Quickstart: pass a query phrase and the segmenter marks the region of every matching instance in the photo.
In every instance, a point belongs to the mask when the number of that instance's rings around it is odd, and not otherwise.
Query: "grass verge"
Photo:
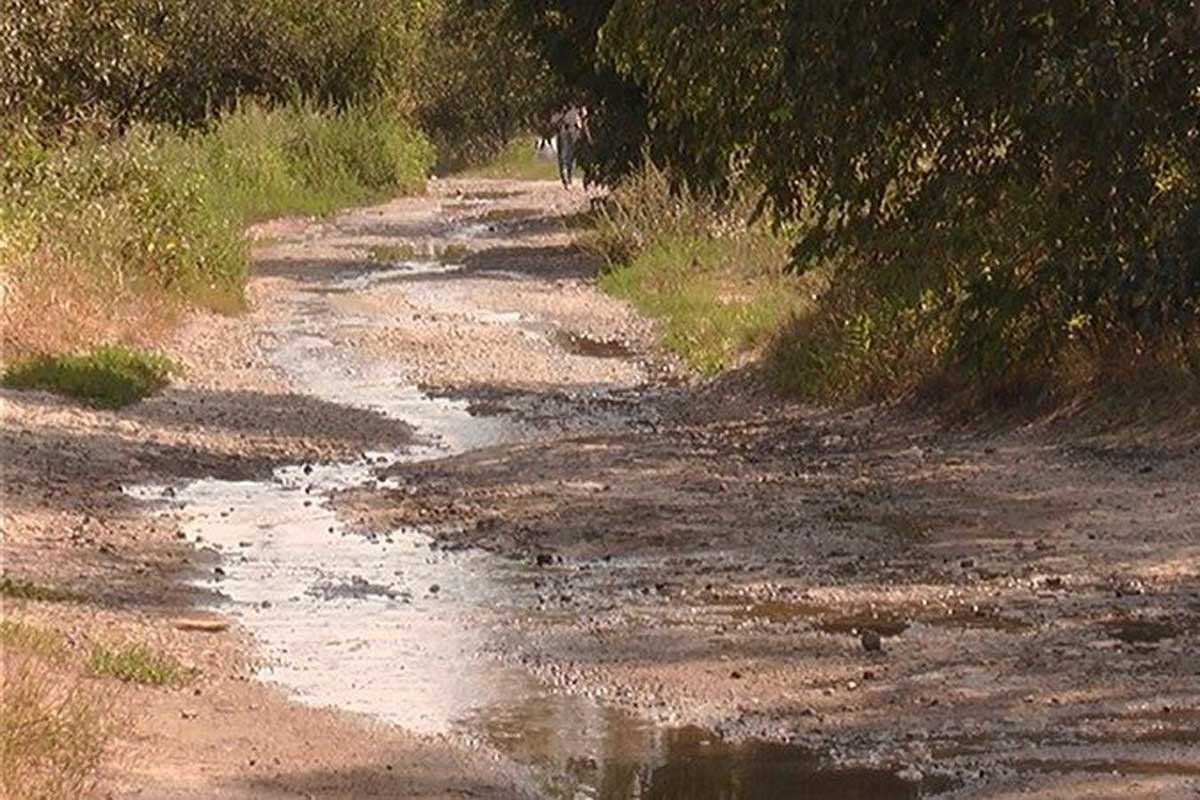
[[[3,669],[0,673],[0,793],[5,797],[24,800],[67,800],[86,796],[94,789],[96,773],[114,735],[115,724],[109,703],[99,689],[72,672],[55,667],[35,656],[5,651]]]
[[[786,320],[806,306],[803,281],[787,273],[788,247],[785,240],[765,227],[748,225],[749,206],[742,198],[718,203],[671,185],[666,174],[649,163],[615,189],[593,216],[594,226],[583,236],[583,244],[607,262],[598,282],[603,291],[627,300],[661,325],[663,343],[701,374],[713,374],[737,364],[752,352],[760,349]]]
[[[637,308],[660,322],[664,344],[701,374],[713,374],[733,366],[746,354],[759,348],[801,303],[792,279],[781,270],[787,250],[768,235],[746,235],[725,239],[677,236],[655,242],[628,263],[616,266],[600,276],[599,285],[606,292],[630,301]]]
[[[195,676],[195,670],[185,666],[173,657],[142,643],[122,643],[118,644],[95,644],[88,659],[88,667],[92,674],[98,677],[110,677],[124,682],[155,686],[179,685],[186,682]]]
[[[21,389],[41,389],[87,401],[100,407],[119,408],[141,400],[166,386],[178,367],[166,357],[118,345],[99,348],[89,353],[78,355],[39,356],[18,362],[8,367],[0,378],[4,386]]]

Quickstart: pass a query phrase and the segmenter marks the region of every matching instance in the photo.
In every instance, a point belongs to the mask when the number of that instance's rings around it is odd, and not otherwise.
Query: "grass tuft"
[[[164,388],[178,368],[168,358],[122,346],[106,346],[82,355],[39,356],[8,366],[0,380],[7,387],[21,389],[40,389],[84,400],[101,407],[118,408],[134,403]]]
[[[0,575],[0,597],[45,602],[72,602],[80,599],[79,595],[73,592],[28,581],[5,573]]]
[[[95,644],[88,660],[88,667],[94,676],[115,678],[124,682],[155,686],[179,685],[186,682],[195,676],[196,670],[186,666],[170,655],[162,653],[147,645],[139,643],[124,643],[115,645]]]

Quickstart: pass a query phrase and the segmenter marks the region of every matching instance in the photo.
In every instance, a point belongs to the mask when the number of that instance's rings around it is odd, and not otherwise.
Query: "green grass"
[[[122,346],[107,346],[82,355],[39,356],[8,366],[0,380],[7,387],[22,389],[41,389],[84,400],[100,407],[117,408],[134,403],[165,387],[178,368],[168,358]]]
[[[802,302],[794,281],[781,271],[787,248],[764,234],[747,234],[730,238],[672,237],[655,242],[635,256],[630,263],[612,268],[600,276],[599,286],[612,295],[626,299],[644,313],[660,321],[663,343],[701,374],[713,374],[734,365],[745,354],[761,346]]]
[[[56,632],[11,619],[0,618],[0,647],[17,650],[32,654],[51,662],[60,663],[65,661],[69,651],[65,638]]]
[[[528,180],[559,180],[556,157],[544,158],[535,151],[536,139],[532,135],[514,139],[494,158],[485,164],[467,169],[461,173],[461,177],[476,178]],[[583,178],[582,171],[576,169],[576,180]]]
[[[35,583],[6,574],[0,574],[0,597],[45,602],[71,602],[81,599],[78,594],[66,590]]]
[[[111,677],[125,682],[156,686],[178,685],[190,680],[197,672],[193,669],[185,666],[171,656],[139,643],[95,644],[88,660],[88,666],[93,675],[100,677]]]

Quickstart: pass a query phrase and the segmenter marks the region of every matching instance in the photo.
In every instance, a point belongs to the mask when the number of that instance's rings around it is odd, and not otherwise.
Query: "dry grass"
[[[117,730],[113,701],[98,684],[85,678],[66,663],[66,646],[55,633],[6,619],[0,629],[0,798],[7,800],[75,800],[89,796],[95,788],[97,771]]]

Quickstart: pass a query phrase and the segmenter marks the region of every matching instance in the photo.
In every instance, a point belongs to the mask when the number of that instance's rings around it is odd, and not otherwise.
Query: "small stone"
[[[183,709],[185,710],[181,710],[181,718],[187,720],[195,719],[198,715],[198,711],[187,709]]]
[[[882,643],[880,635],[876,632],[868,629],[863,631],[861,635],[861,644],[865,651],[872,652],[878,652],[882,651]]]
[[[968,569],[975,566],[975,560],[970,558],[965,558],[960,563],[960,567],[964,569]]]
[[[306,463],[303,467],[303,471],[305,475],[311,475],[313,471],[313,466]]]
[[[437,594],[440,590],[440,585],[435,583],[429,587],[429,592],[432,594]]]
[[[730,673],[730,678],[736,680],[741,679],[742,675],[740,672],[735,670]]]

